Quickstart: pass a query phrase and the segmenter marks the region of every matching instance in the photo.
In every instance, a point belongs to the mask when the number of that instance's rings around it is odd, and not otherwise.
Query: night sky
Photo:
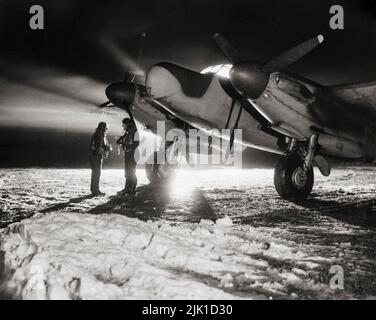
[[[47,0],[43,1],[9,0],[0,0],[0,44],[0,166],[39,166],[66,167],[87,166],[87,148],[90,135],[97,123],[104,119],[110,123],[111,137],[121,133],[120,118],[95,112],[94,106],[106,101],[104,90],[107,84],[122,79],[126,70],[135,63],[140,33],[145,30],[147,35],[142,69],[146,70],[154,63],[161,61],[170,61],[198,71],[207,66],[226,62],[212,39],[214,33],[219,32],[229,39],[242,53],[244,57],[266,61],[295,45],[317,34],[325,34],[325,41],[323,45],[289,68],[291,70],[326,85],[376,79],[376,1],[278,0],[237,0],[141,1]],[[345,30],[335,31],[329,28],[329,7],[334,4],[343,5],[345,12]],[[29,27],[29,8],[37,3],[45,8],[45,30],[32,31]],[[271,164],[275,159],[260,152],[247,151],[248,162],[253,165]],[[120,158],[113,155],[110,164],[120,163]]]

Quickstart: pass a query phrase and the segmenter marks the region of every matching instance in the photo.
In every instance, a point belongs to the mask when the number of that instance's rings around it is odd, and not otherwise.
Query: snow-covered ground
[[[0,170],[0,260],[0,297],[51,299],[63,298],[74,299],[269,299],[330,299],[371,298],[376,296],[376,198],[376,171],[371,168],[351,168],[347,169],[335,169],[329,179],[318,175],[312,197],[300,203],[291,203],[278,198],[273,186],[273,169],[236,170],[179,171],[175,179],[166,187],[148,186],[143,170],[138,171],[140,186],[135,197],[121,198],[115,193],[123,187],[123,170],[103,170],[102,189],[108,195],[94,198],[88,196],[90,170],[25,169]],[[331,268],[344,269],[344,289],[331,287]]]

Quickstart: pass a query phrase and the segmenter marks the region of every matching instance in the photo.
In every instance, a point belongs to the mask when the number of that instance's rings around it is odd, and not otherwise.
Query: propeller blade
[[[108,105],[104,105],[106,104],[104,103],[99,106],[98,106],[89,112],[87,113],[90,114],[104,114],[102,113],[109,114],[119,116],[121,115],[118,115],[124,111],[124,110],[121,109],[110,103]],[[113,112],[109,111],[111,110],[116,110]],[[122,111],[119,111],[120,110]]]
[[[125,77],[125,81],[130,80],[130,82],[133,82],[135,79],[139,70],[142,70],[141,65],[142,60],[145,46],[146,34],[147,33],[143,32],[140,35],[140,40],[138,53],[137,62],[137,69],[130,72],[129,73],[127,72]]]
[[[109,101],[106,102],[101,104],[97,107],[100,109],[107,107],[111,102]]]
[[[324,35],[319,35],[302,43],[294,47],[275,58],[268,62],[262,67],[262,71],[266,73],[270,73],[278,71],[283,69],[295,62],[307,54],[315,48],[324,41]]]
[[[140,46],[138,54],[137,65],[140,66],[143,58],[144,49],[145,47],[146,33],[144,32],[143,31],[140,35]]]
[[[216,33],[213,37],[223,54],[232,64],[236,64],[242,61],[241,56],[238,50],[225,38],[218,33]]]

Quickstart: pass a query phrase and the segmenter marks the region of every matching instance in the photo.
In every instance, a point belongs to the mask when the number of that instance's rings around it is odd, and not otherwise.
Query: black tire
[[[282,157],[277,164],[275,169],[274,178],[274,182],[276,190],[281,197],[285,199],[304,199],[308,197],[312,190],[314,182],[314,173],[311,167],[304,175],[303,164],[303,160],[300,156],[295,153],[293,153]]]
[[[152,164],[146,164],[145,166],[146,176],[150,183],[162,183],[167,182],[171,179],[173,175],[172,171],[174,170],[174,166],[168,164],[164,165],[157,164],[157,153],[156,151],[153,155],[154,159],[154,163]],[[171,169],[171,173],[170,175],[166,174],[162,174],[168,172],[165,170],[161,172],[163,169],[167,169],[167,166],[170,171]]]
[[[157,169],[158,169],[156,165],[152,164],[146,164],[145,166],[146,176],[150,183],[156,182],[158,179],[157,173]]]

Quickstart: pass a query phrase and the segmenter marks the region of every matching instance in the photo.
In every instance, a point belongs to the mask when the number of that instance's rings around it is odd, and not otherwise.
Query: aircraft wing
[[[323,90],[326,95],[347,106],[357,112],[367,114],[376,118],[376,81],[372,81],[370,82],[366,82],[325,87]]]

